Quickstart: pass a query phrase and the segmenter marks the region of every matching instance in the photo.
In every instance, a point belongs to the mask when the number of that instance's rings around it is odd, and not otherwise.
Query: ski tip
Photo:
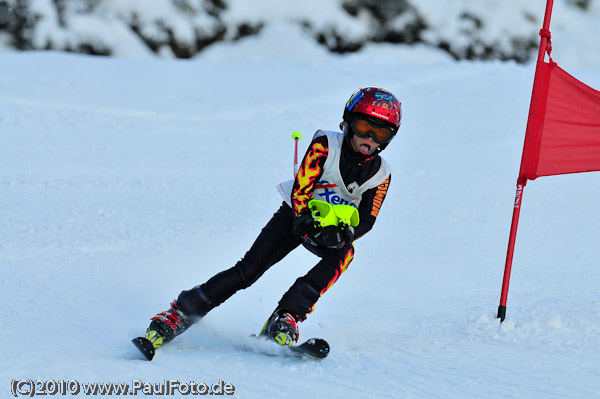
[[[318,338],[314,338],[308,341],[314,341],[313,346],[317,349],[315,355],[316,357],[323,358],[327,357],[330,351],[330,346],[326,340]]]
[[[301,355],[308,355],[313,358],[318,359],[323,359],[327,357],[330,351],[330,347],[327,341],[323,339],[317,338],[311,338],[301,344],[292,346],[289,348],[293,351]]]
[[[132,338],[132,342],[145,357],[147,360],[151,361],[153,358],[155,354],[155,349],[150,341],[144,337],[138,337],[133,339]]]

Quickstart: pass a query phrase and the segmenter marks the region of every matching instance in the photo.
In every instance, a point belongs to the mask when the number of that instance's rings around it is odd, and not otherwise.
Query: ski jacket
[[[343,204],[355,206],[359,210],[360,222],[354,232],[356,239],[368,232],[372,228],[386,195],[391,179],[391,172],[388,163],[378,154],[365,158],[355,152],[342,133],[318,130],[315,134],[301,164],[296,179],[279,184],[278,189],[283,198],[292,208],[296,216],[308,210],[308,201],[312,198],[328,202],[334,205]]]

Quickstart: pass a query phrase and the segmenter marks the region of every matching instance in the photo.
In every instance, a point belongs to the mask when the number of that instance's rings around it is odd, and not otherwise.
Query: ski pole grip
[[[313,199],[308,202],[308,206],[314,219],[316,223],[322,227],[333,225],[337,225],[339,221],[337,216],[334,211],[332,205],[324,201],[316,200]]]

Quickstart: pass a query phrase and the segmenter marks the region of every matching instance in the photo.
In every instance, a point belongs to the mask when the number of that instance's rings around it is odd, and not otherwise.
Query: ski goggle
[[[395,133],[392,128],[386,127],[375,127],[368,122],[364,119],[356,118],[358,119],[353,120],[351,124],[352,129],[355,135],[361,138],[365,139],[371,137],[376,143],[380,144],[384,144],[390,142],[394,136]]]

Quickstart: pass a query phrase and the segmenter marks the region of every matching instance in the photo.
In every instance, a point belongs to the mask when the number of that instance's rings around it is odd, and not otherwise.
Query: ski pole
[[[294,178],[296,178],[298,171],[298,141],[302,138],[302,134],[300,132],[296,131],[297,132],[293,132],[292,137],[295,141],[294,165],[293,171],[294,175]]]

